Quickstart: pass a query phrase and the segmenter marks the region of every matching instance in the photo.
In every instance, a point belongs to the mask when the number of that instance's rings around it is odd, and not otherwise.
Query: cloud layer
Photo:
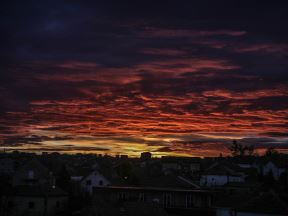
[[[217,155],[221,152],[227,153],[227,147],[234,138],[245,144],[253,144],[260,150],[269,146],[274,146],[283,152],[287,152],[288,142],[287,118],[288,114],[287,59],[288,43],[281,37],[286,34],[285,29],[280,35],[282,9],[279,9],[280,16],[269,20],[273,23],[263,30],[257,19],[250,25],[251,13],[245,21],[241,15],[232,27],[218,15],[212,19],[207,11],[206,18],[179,14],[176,20],[166,14],[136,15],[127,9],[126,13],[114,13],[117,9],[113,7],[109,9],[106,5],[90,5],[60,2],[57,8],[51,4],[41,5],[32,0],[26,14],[18,8],[9,8],[10,15],[17,12],[21,18],[5,16],[1,23],[5,27],[7,39],[2,53],[0,88],[0,140],[2,148],[36,151],[88,152],[137,155],[143,151],[150,151],[157,155],[185,155],[208,156]],[[271,16],[261,14],[267,19]],[[8,19],[12,24],[7,27]]]

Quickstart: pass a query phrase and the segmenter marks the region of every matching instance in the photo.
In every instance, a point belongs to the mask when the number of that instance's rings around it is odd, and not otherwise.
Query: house
[[[89,194],[92,194],[93,188],[96,187],[102,187],[106,186],[110,184],[110,181],[99,172],[100,171],[94,170],[87,175],[82,178],[80,182],[80,186],[81,190]]]
[[[247,178],[246,177],[245,182],[230,182],[224,185],[221,189],[225,190],[223,191],[228,191],[233,192],[231,191],[240,192],[253,192],[261,190],[261,188],[263,185],[262,183],[257,181],[257,180]]]
[[[180,164],[179,163],[179,159],[177,157],[163,156],[161,159],[162,168],[162,172],[163,170],[164,172],[170,170],[180,170],[181,168]]]
[[[262,174],[265,176],[269,175],[271,173],[273,176],[275,180],[279,180],[279,179],[281,175],[281,174],[285,173],[286,169],[285,165],[283,164],[271,161],[267,162],[267,163],[263,165],[262,170]]]
[[[77,166],[75,167],[68,167],[68,173],[69,171],[71,181],[76,182],[80,182],[83,178],[85,176],[92,172],[93,169],[89,168],[85,168]]]
[[[181,161],[180,159],[180,164],[182,168],[183,171],[192,173],[193,174],[194,174],[200,171],[201,167],[201,158],[197,157],[183,157]]]
[[[284,173],[288,171],[288,163],[287,158],[277,158],[271,159],[273,158],[268,159],[264,158],[261,158],[254,162],[253,166],[257,169],[258,173],[259,174],[265,176],[272,175],[274,179],[275,180],[279,180],[280,176]]]
[[[157,163],[153,163],[155,164],[149,164],[145,167],[134,166],[133,171],[133,175],[135,179],[135,183],[134,185],[146,187],[162,187],[171,188],[175,187],[180,188],[190,188],[190,189],[194,188],[195,189],[200,187],[194,182],[190,179],[185,176],[183,176],[176,172],[170,172],[168,173],[164,171],[163,173],[161,170],[161,166],[159,167]]]
[[[200,185],[205,187],[222,186],[228,184],[226,183],[235,182],[245,182],[246,175],[245,174],[238,165],[232,163],[222,162],[216,162],[206,170],[202,173],[200,180]]]
[[[55,178],[53,174],[44,166],[36,159],[32,159],[27,162],[14,173],[12,177],[12,186],[10,190],[4,195],[4,209],[5,215],[9,216],[34,215],[47,215],[45,216],[63,215],[66,213],[68,202],[68,194],[61,189],[55,186]]]
[[[54,186],[44,185],[18,185],[20,186],[15,186],[5,198],[4,215],[7,216],[38,215],[54,216],[55,215],[66,215],[68,206],[68,194],[59,188]]]
[[[80,166],[68,167],[68,168],[70,175],[71,182],[73,186],[73,193],[77,194],[82,193],[91,194],[92,192],[93,187],[102,187],[113,184],[120,184],[121,180],[114,169],[113,169],[111,164],[102,161],[102,163],[93,163],[92,165],[84,166]]]
[[[12,179],[12,186],[25,185],[39,185],[48,183],[51,177],[52,173],[44,166],[38,161],[34,159],[27,162],[14,173]]]
[[[177,171],[186,172],[184,173],[189,173],[193,174],[199,172],[201,167],[201,158],[195,157],[179,157],[163,156],[161,159],[162,167],[162,171],[166,172],[170,170]]]
[[[235,164],[236,164],[240,167],[244,169],[248,169],[253,168],[253,164],[255,160],[255,157],[251,156],[237,156],[239,157],[235,156],[237,157],[232,157],[230,160]]]

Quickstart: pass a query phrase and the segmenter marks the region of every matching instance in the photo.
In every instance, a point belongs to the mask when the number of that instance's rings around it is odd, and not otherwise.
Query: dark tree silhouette
[[[238,156],[240,153],[242,147],[239,143],[238,145],[238,142],[235,140],[234,139],[231,146],[229,146],[229,150],[230,150],[232,155],[234,156]]]
[[[247,155],[252,156],[254,155],[255,147],[254,145],[248,145],[250,146],[246,146],[246,149]]]
[[[230,150],[232,155],[235,156],[243,156],[247,155],[250,156],[254,155],[255,147],[254,145],[248,145],[244,146],[241,144],[240,144],[235,140],[233,140],[233,142],[231,146],[229,147],[229,151]]]
[[[277,150],[276,151],[274,147],[270,147],[266,149],[265,156],[269,157],[273,156],[277,156],[279,154]]]

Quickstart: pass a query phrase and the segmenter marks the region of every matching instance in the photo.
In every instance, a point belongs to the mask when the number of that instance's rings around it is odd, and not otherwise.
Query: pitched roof
[[[224,162],[217,162],[204,171],[203,175],[222,175],[239,176],[243,175],[244,172],[243,171],[238,165],[232,163]]]
[[[234,157],[230,158],[230,161],[236,164],[251,164],[251,165],[255,162],[256,158],[257,157],[251,156],[237,156],[239,157]]]
[[[167,175],[160,173],[155,174],[151,173],[149,168],[139,168],[138,166],[138,168],[134,170],[134,172],[137,177],[138,181],[137,185],[142,186],[162,187],[166,187],[191,188],[195,188],[195,186],[187,181],[188,180],[183,180],[183,178],[179,178],[178,175],[171,173]]]
[[[281,155],[277,157],[259,157],[255,160],[255,164],[258,165],[265,165],[270,162],[271,162],[277,166],[277,167],[282,168],[286,168],[287,170],[288,166],[288,157],[284,155]]]
[[[79,167],[68,167],[68,171],[71,177],[72,176],[81,176],[83,177],[88,175],[94,170],[88,167],[83,167],[77,166]]]

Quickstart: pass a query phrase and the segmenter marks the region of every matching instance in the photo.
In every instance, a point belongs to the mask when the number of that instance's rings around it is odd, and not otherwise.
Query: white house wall
[[[109,185],[110,183],[104,176],[96,172],[95,174],[93,171],[93,173],[84,178],[81,182],[81,187],[84,191],[90,193],[88,194],[92,194],[93,190],[93,187],[103,187]],[[87,181],[91,181],[91,185],[90,183],[88,186]],[[102,185],[101,183],[102,181]]]
[[[201,186],[219,186],[224,185],[228,183],[228,181],[231,182],[244,182],[244,178],[242,177],[236,177],[232,176],[226,177],[228,176],[208,175],[203,175],[201,178],[200,182]]]

